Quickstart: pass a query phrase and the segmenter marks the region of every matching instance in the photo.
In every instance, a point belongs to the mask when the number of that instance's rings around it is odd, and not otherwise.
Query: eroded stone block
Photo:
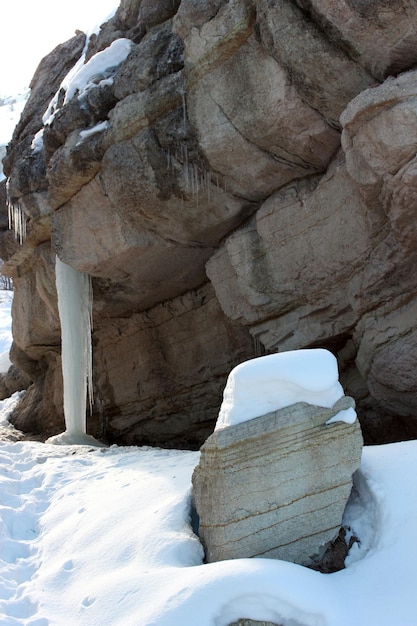
[[[331,418],[354,405],[352,398],[342,396],[331,409],[299,403],[225,429],[215,430],[202,447],[200,462],[193,475],[195,507],[200,518],[200,534],[209,562],[235,558],[256,557],[275,558],[313,566],[321,557],[325,546],[337,536],[345,506],[351,490],[353,473],[359,466],[363,441],[358,420],[351,424],[340,421],[326,424]]]

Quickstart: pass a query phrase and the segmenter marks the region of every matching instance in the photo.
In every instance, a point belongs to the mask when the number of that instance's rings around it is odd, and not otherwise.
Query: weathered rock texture
[[[200,461],[193,474],[193,491],[196,510],[200,520],[199,531],[208,562],[237,558],[254,557],[276,558],[310,566],[318,562],[324,552],[324,546],[335,539],[340,529],[344,509],[351,491],[353,474],[359,466],[363,441],[358,421],[351,424],[340,422],[325,425],[337,412],[353,405],[352,398],[342,397],[331,410],[300,403],[231,427],[214,431],[201,448]]]
[[[417,341],[417,252],[414,210],[416,199],[417,6],[407,1],[333,0],[122,0],[118,11],[87,44],[85,62],[120,38],[130,38],[133,47],[125,61],[91,77],[88,88],[66,101],[64,89],[58,95],[54,116],[43,129],[43,148],[37,134],[43,127],[42,117],[67,72],[79,58],[87,41],[82,33],[57,48],[42,61],[31,83],[31,95],[4,160],[10,201],[21,205],[28,223],[28,239],[20,248],[6,230],[5,185],[1,184],[0,199],[3,210],[0,255],[15,283],[13,361],[32,382],[17,418],[22,429],[55,432],[62,427],[60,344],[53,266],[54,252],[76,269],[92,274],[94,290],[94,376],[98,401],[91,424],[102,435],[119,442],[199,445],[214,425],[227,372],[240,361],[265,352],[321,345],[337,354],[343,387],[356,401],[367,443],[417,436],[417,384],[414,375]]]

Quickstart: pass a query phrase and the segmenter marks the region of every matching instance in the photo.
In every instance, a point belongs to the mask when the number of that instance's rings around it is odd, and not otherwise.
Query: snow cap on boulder
[[[223,400],[216,425],[216,429],[226,428],[300,402],[305,402],[312,405],[330,408],[345,394],[339,381],[337,361],[334,355],[326,349],[318,348],[316,349],[303,349],[268,355],[243,362],[233,369],[229,375],[223,396]]]

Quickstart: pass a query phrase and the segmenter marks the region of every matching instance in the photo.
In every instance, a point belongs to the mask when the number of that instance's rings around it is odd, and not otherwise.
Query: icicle
[[[78,272],[63,262],[56,256],[56,282],[58,297],[58,306],[61,325],[62,347],[62,365],[64,389],[64,410],[66,426],[66,432],[70,435],[82,435],[86,433],[86,400],[88,391],[90,410],[92,410],[92,359],[91,326],[92,296],[91,279],[89,275]]]
[[[83,300],[82,307],[84,311],[86,330],[85,344],[87,367],[87,388],[89,404],[89,412],[92,416],[94,399],[93,390],[93,377],[92,373],[93,369],[92,352],[92,319],[93,296],[91,276],[87,274],[83,274],[86,278],[86,286],[83,292]]]
[[[184,164],[183,167],[184,179],[185,185],[185,189],[188,194],[189,190],[189,177],[188,164]]]
[[[191,190],[192,196],[194,199],[195,195],[195,184],[193,167],[191,165],[190,179],[191,177]]]
[[[183,118],[184,126],[186,126],[187,122],[187,114],[186,105],[185,92],[182,92],[182,100]]]
[[[16,204],[14,207],[14,217],[13,221],[14,227],[14,235],[16,240],[20,239],[19,238],[19,214],[18,207]]]
[[[197,208],[198,208],[199,202],[199,172],[197,164],[194,164],[194,169],[195,189],[195,196]]]
[[[263,347],[260,341],[259,337],[255,336],[253,338],[254,347],[254,351],[255,357],[257,357],[262,356],[263,352]]]
[[[92,382],[92,304],[93,300],[92,293],[91,277],[87,274],[78,272],[63,262],[56,256],[56,284],[58,299],[58,307],[61,325],[62,349],[62,365],[64,396],[64,411],[66,428],[65,432],[48,439],[46,443],[86,445],[100,447],[104,445],[86,433],[86,416],[87,394],[89,398],[90,412],[92,408],[93,399]]]
[[[8,226],[10,230],[13,230],[14,238],[22,245],[25,241],[27,232],[26,217],[19,203],[13,203],[9,198],[7,202],[8,212]]]
[[[9,189],[10,179],[8,179],[6,183],[6,188],[8,219],[8,226],[9,230],[13,230],[14,236],[17,241],[22,245],[24,243],[26,236],[26,216],[19,203],[15,203],[10,199]]]
[[[211,175],[209,171],[206,171],[206,185],[207,199],[210,204],[211,198]]]
[[[190,187],[190,178],[189,174],[188,155],[188,149],[186,145],[182,147],[184,152],[185,170],[185,181],[186,191],[188,194]]]
[[[18,213],[18,228],[19,242],[21,246],[23,242],[23,215],[21,210],[19,210]]]

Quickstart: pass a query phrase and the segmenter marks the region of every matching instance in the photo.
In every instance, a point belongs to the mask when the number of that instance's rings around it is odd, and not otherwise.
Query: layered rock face
[[[205,548],[207,562],[258,556],[285,560],[309,566],[315,565],[323,555],[324,547],[336,538],[352,485],[352,475],[359,466],[362,449],[362,434],[357,420],[352,425],[341,422],[325,424],[338,413],[352,407],[352,399],[343,397],[330,409],[316,407],[301,402],[269,414],[214,432],[202,446],[200,461],[193,475],[195,506],[200,518],[199,533]]]
[[[54,256],[94,277],[94,377],[97,401],[90,427],[96,433],[120,442],[198,446],[213,429],[227,373],[236,363],[261,353],[316,346],[328,347],[338,356],[343,386],[355,399],[367,442],[416,436],[417,385],[413,373],[417,342],[416,309],[417,285],[414,214],[416,179],[417,8],[402,0],[385,3],[319,0],[206,0],[122,0],[117,12],[88,42],[82,33],[54,50],[40,65],[32,81],[31,95],[4,161],[10,203],[21,206],[27,221],[28,238],[20,247],[6,230],[1,234],[0,253],[15,284],[13,361],[32,382],[18,415],[19,427],[51,434],[62,429],[60,338],[54,282]],[[79,61],[79,72],[72,82],[64,76]]]

